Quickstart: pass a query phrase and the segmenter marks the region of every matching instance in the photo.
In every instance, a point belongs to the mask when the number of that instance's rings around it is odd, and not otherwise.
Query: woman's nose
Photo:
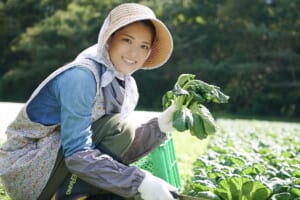
[[[129,53],[130,57],[134,58],[135,57],[138,55],[138,48],[133,46],[129,49]]]

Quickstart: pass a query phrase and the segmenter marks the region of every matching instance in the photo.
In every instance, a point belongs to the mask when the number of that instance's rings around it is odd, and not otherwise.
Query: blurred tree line
[[[171,58],[164,67],[150,71],[145,70],[139,71],[134,74],[139,86],[140,96],[139,109],[150,110],[161,110],[161,98],[164,93],[172,88],[178,76],[182,73],[191,73],[196,74],[198,79],[220,86],[222,90],[231,97],[229,104],[217,106],[213,105],[213,111],[220,111],[238,114],[270,116],[300,117],[300,5],[298,0],[163,0],[139,0],[129,2],[139,2],[152,8],[160,19],[166,23],[173,35],[175,48]],[[57,68],[70,61],[82,50],[95,43],[102,23],[109,11],[118,4],[125,2],[120,0],[62,0],[58,1],[50,0],[1,0],[0,5],[0,22],[1,26],[0,39],[0,101],[26,101],[34,89],[46,76]]]

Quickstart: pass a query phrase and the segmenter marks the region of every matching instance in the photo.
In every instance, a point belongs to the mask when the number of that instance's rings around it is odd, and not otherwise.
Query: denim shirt
[[[92,120],[92,109],[96,92],[96,81],[92,72],[88,68],[78,66],[67,70],[56,77],[46,84],[46,85],[30,103],[27,107],[27,113],[30,119],[34,122],[46,125],[60,124],[61,128],[61,140],[65,157],[71,156],[74,153],[79,151],[93,149],[94,145],[92,141],[92,132],[91,128]]]

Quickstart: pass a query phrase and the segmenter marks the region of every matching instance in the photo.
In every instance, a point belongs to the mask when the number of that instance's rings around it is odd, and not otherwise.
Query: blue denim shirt
[[[87,68],[78,66],[67,70],[50,81],[29,104],[27,107],[27,112],[30,119],[35,122],[45,125],[61,124],[61,139],[65,157],[69,156],[76,152],[84,150],[93,149],[94,145],[92,141],[92,132],[91,128],[92,120],[92,108],[96,92],[96,81],[92,72]]]

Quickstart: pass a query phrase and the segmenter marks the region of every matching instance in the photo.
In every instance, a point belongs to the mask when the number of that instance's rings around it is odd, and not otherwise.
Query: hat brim
[[[142,68],[145,69],[152,69],[157,68],[161,66],[167,62],[173,50],[173,41],[170,33],[166,26],[159,20],[157,19],[150,19],[155,27],[156,32],[156,36],[154,41],[151,47],[151,52],[148,58],[145,62]]]

